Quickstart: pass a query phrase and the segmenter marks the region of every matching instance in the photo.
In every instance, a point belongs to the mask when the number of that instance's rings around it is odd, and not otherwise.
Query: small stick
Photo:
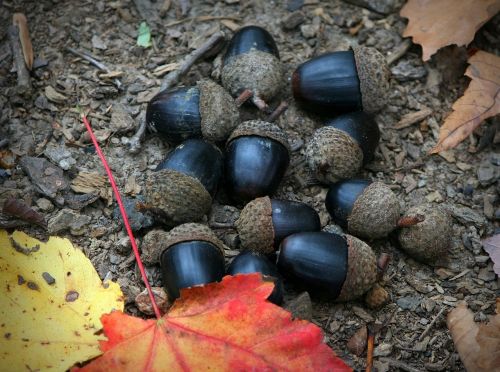
[[[389,254],[385,253],[381,253],[377,261],[377,268],[379,280],[382,279],[382,278],[388,267],[391,257]]]
[[[269,122],[273,122],[288,109],[288,104],[286,101],[282,101],[276,109],[267,117],[266,121]]]
[[[423,339],[429,332],[436,322],[442,315],[446,309],[446,308],[443,307],[439,312],[433,319],[426,328],[421,335],[420,335],[418,340],[420,341],[424,340]]]
[[[374,328],[373,323],[368,323],[367,326],[367,359],[366,372],[370,372],[372,371],[373,363],[373,359],[374,347],[376,331],[375,326]]]
[[[257,108],[262,111],[269,114],[270,112],[268,104],[258,96],[253,94],[252,101]]]
[[[242,105],[249,99],[253,96],[253,92],[249,89],[245,89],[235,100],[235,104],[239,107]]]
[[[407,38],[402,43],[397,46],[395,51],[390,55],[386,58],[387,65],[391,65],[392,64],[406,54],[406,53],[411,46],[412,44],[411,39]]]
[[[225,40],[225,34],[221,31],[215,33],[201,46],[197,49],[192,52],[185,58],[180,67],[180,68],[168,74],[161,84],[161,90],[170,89],[173,85],[177,84],[181,77],[185,75],[197,61],[201,59],[205,55],[217,47],[219,47]]]
[[[141,147],[141,142],[145,136],[147,125],[145,118],[141,118],[139,122],[139,126],[135,134],[130,138],[128,142],[129,148],[129,152],[133,154],[137,154],[140,151]]]
[[[404,216],[400,218],[397,222],[397,227],[401,228],[406,227],[410,227],[415,225],[425,220],[425,216],[418,214],[417,215],[411,216]]]
[[[17,86],[21,88],[22,92],[26,92],[31,90],[30,74],[26,66],[19,37],[19,28],[15,25],[10,25],[8,29],[9,40],[13,56],[13,59],[17,74]]]
[[[69,52],[87,61],[98,69],[107,73],[111,72],[111,70],[104,64],[95,59],[94,57],[87,53],[83,52],[81,52],[75,49],[70,47],[66,47],[65,49]],[[121,81],[115,78],[114,82],[117,88],[120,89],[121,85]]]

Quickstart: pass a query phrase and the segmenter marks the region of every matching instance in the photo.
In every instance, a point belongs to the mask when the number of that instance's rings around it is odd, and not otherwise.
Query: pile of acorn
[[[290,148],[286,133],[271,121],[278,115],[271,114],[268,121],[254,120],[239,122],[239,106],[249,100],[263,112],[270,112],[266,102],[274,97],[283,86],[284,75],[276,44],[271,35],[261,27],[249,26],[240,29],[231,40],[224,56],[221,76],[222,86],[210,80],[202,80],[195,86],[162,91],[152,99],[147,108],[146,120],[171,144],[177,145],[158,166],[155,172],[146,180],[145,191],[146,206],[171,230],[165,233],[157,248],[157,256],[162,269],[164,284],[170,298],[179,297],[179,289],[221,280],[224,274],[258,272],[276,284],[271,301],[280,305],[283,295],[281,275],[305,286],[309,290],[339,301],[346,301],[362,296],[372,289],[380,277],[376,256],[368,244],[359,239],[383,238],[397,228],[401,248],[417,259],[430,262],[445,254],[450,240],[451,226],[448,216],[435,206],[423,206],[410,209],[402,218],[400,203],[389,187],[379,182],[353,178],[367,162],[372,160],[380,138],[379,128],[371,115],[384,106],[389,88],[389,73],[383,56],[373,48],[355,47],[348,51],[327,53],[309,60],[298,67],[292,77],[293,97],[304,109],[335,118],[326,121],[309,139],[305,151],[307,163],[319,181],[330,186],[325,202],[332,219],[349,233],[339,234],[322,231],[319,216],[314,209],[303,203],[269,198],[277,189],[290,162]],[[246,203],[236,224],[242,251],[225,269],[224,245],[209,227],[198,222],[209,212],[221,178],[227,193],[237,204]],[[224,140],[225,144],[223,153],[218,147]]]

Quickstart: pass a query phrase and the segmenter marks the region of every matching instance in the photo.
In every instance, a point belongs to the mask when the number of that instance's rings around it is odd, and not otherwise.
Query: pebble
[[[237,208],[229,205],[224,205],[214,204],[211,209],[209,217],[209,225],[213,226],[220,225],[226,225],[230,227],[235,225],[237,219],[239,218],[240,212]]]
[[[486,267],[480,269],[477,278],[486,282],[487,282],[495,280],[496,275],[490,268]]]
[[[304,13],[300,11],[296,11],[292,13],[283,18],[281,23],[283,28],[286,30],[292,30],[294,29],[301,24],[304,23],[305,19]]]
[[[391,72],[394,77],[399,81],[403,82],[413,80],[422,79],[427,75],[427,71],[424,66],[415,66],[411,61],[403,60],[405,61],[400,61],[397,65],[391,68]]]
[[[138,309],[143,313],[147,315],[154,315],[154,311],[151,303],[147,289],[145,289],[135,297],[135,303]],[[166,313],[171,304],[169,300],[168,295],[162,287],[152,287],[151,289],[156,302],[158,306],[162,313]]]
[[[134,232],[138,231],[143,228],[147,228],[152,226],[154,221],[152,217],[148,213],[143,213],[136,208],[136,204],[145,200],[139,194],[136,198],[132,198],[122,197],[123,202],[131,227]],[[117,220],[121,220],[121,215],[120,211],[118,207],[116,207],[113,212],[113,217]]]
[[[40,198],[36,200],[36,204],[40,210],[40,211],[45,212],[51,212],[53,209],[54,211],[54,206],[52,202],[49,200],[45,198]]]
[[[45,149],[44,154],[47,158],[58,165],[64,170],[68,170],[76,164],[76,160],[72,156],[72,154],[63,144],[62,146],[49,146]]]
[[[113,110],[110,122],[108,123],[113,130],[113,132],[124,133],[132,130],[136,127],[136,123],[132,117],[129,113],[124,105],[118,103],[113,105]]]
[[[312,320],[312,305],[310,296],[307,292],[303,292],[298,296],[284,305],[284,309],[288,311],[292,314],[293,318],[296,318],[306,320]]]
[[[344,234],[344,232],[342,228],[338,225],[334,224],[327,224],[322,230],[322,231],[335,234],[342,235]]]
[[[471,224],[479,228],[483,228],[486,223],[486,219],[478,213],[468,207],[457,205],[459,204],[446,204],[445,209],[457,220],[462,224],[466,225]]]
[[[67,208],[64,208],[58,212],[55,216],[50,219],[48,223],[48,232],[51,234],[56,234],[69,229],[72,235],[84,235],[87,231],[85,227],[91,221],[91,217],[86,215],[82,215],[75,211]]]
[[[393,350],[393,348],[392,344],[386,343],[384,342],[379,345],[374,349],[373,356],[376,357],[383,356],[387,356],[391,354]]]
[[[420,304],[422,300],[418,297],[412,296],[406,296],[408,297],[403,297],[398,299],[397,301],[397,305],[404,310],[406,310],[415,311]]]
[[[319,17],[315,17],[312,24],[309,24],[301,25],[300,29],[301,33],[304,37],[304,38],[309,39],[314,38],[317,34],[319,30],[320,26]]]
[[[480,166],[477,171],[477,176],[479,183],[483,186],[487,186],[493,183],[497,180],[499,176],[498,167],[495,166],[488,162],[483,162]]]
[[[472,196],[472,195],[474,191],[474,186],[470,184],[468,184],[464,187],[463,192],[464,195],[469,197]]]
[[[492,219],[494,218],[495,210],[494,206],[495,200],[498,198],[494,195],[490,195],[486,194],[483,197],[483,210],[485,215],[488,219]]]

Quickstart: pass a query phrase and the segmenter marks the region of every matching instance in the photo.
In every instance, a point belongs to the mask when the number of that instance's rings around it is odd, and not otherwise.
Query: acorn
[[[359,46],[347,51],[330,52],[314,58],[300,65],[292,75],[292,89],[294,97],[304,108],[312,111],[325,113],[331,115],[345,112],[358,111],[365,111],[371,113],[377,112],[385,105],[389,91],[389,81],[390,73],[383,55],[373,48]]]
[[[336,182],[340,179],[349,179],[356,175],[360,170],[362,165],[367,163],[373,159],[374,153],[380,139],[380,131],[372,115],[360,111],[342,115],[334,119],[327,122],[325,126],[316,130],[307,145],[305,155],[309,167],[315,174],[318,180],[325,183],[332,183]]]
[[[342,236],[337,234],[322,232],[303,232],[288,236],[281,242],[277,263],[280,272],[291,277],[307,286],[310,290],[315,290],[337,301],[349,301],[361,296],[369,290],[377,281],[377,262],[374,252],[367,244],[353,236],[349,235]]]
[[[212,198],[216,191],[219,180],[222,174],[223,161],[221,152],[216,147],[201,139],[189,139],[178,146],[159,164],[155,172],[146,179],[145,188],[145,195],[146,208],[153,210],[166,224],[177,224],[200,220],[211,208]]]
[[[148,104],[146,114],[146,121],[162,135],[169,143],[176,144],[190,138],[202,137],[210,141],[216,142],[225,140],[238,123],[239,113],[237,105],[230,95],[219,85],[209,79],[202,79],[193,87],[184,87],[163,91],[154,96]]]
[[[410,208],[405,214],[405,216],[400,219],[399,224],[401,228],[398,233],[398,237],[401,248],[409,255],[422,262],[431,264],[435,263],[438,259],[446,256],[451,243],[452,231],[452,222],[448,213],[438,206],[430,204],[426,204]],[[415,224],[411,221],[415,219]]]
[[[232,275],[254,273],[258,272],[262,274],[264,280],[273,282],[275,286],[273,291],[268,298],[269,301],[279,306],[283,301],[283,292],[284,292],[282,280],[275,265],[272,263],[265,257],[257,253],[249,251],[244,251],[235,257],[227,269],[227,274]]]
[[[224,275],[224,245],[207,226],[194,223],[187,223],[176,227],[170,231],[162,245],[163,249],[159,252],[159,261],[161,266],[163,281],[166,290],[170,299],[178,298],[180,294],[180,289],[201,285],[221,280]]]
[[[396,228],[400,215],[400,205],[396,196],[389,187],[379,182],[372,182],[368,180],[360,179],[353,179],[339,182],[330,186],[325,202],[326,207],[333,220],[351,234],[359,237],[372,239],[385,237]]]
[[[236,226],[238,231],[241,243],[241,247],[266,254],[272,253],[279,245],[279,244],[285,237],[298,232],[315,231],[319,231],[321,227],[319,216],[315,210],[309,206],[303,203],[283,200],[271,199],[268,196],[257,198],[246,205],[240,214],[239,218],[236,222]]]
[[[266,111],[268,107],[265,101],[270,99],[276,95],[280,90],[282,86],[283,76],[283,68],[279,58],[279,53],[275,41],[268,31],[258,26],[247,26],[240,29],[235,33],[230,42],[223,60],[223,65],[221,75],[222,85],[235,97],[250,91],[252,96],[252,102],[260,109]]]
[[[233,132],[227,141],[225,153],[225,177],[228,194],[237,201],[248,201],[258,197],[272,194],[276,191],[285,173],[290,161],[290,150],[286,135],[277,125],[257,120],[242,122]]]

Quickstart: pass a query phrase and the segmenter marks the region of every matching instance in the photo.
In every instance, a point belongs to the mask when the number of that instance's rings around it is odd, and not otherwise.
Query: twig
[[[377,260],[378,281],[379,280],[381,280],[387,270],[391,257],[389,254],[385,253],[381,253],[381,254]]]
[[[403,56],[408,50],[411,46],[412,44],[411,39],[407,38],[402,43],[397,46],[393,53],[386,58],[387,64],[390,65],[392,64]]]
[[[161,90],[168,89],[177,84],[181,77],[185,75],[197,61],[201,59],[205,55],[211,51],[225,41],[225,34],[221,31],[214,33],[202,46],[190,53],[184,60],[181,64],[180,68],[168,74],[161,84]]]
[[[270,114],[270,112],[268,104],[258,96],[254,95],[252,97],[252,101],[257,108],[262,111],[266,113]]]
[[[406,227],[410,227],[422,222],[425,220],[425,216],[420,214],[415,214],[417,215],[409,216],[404,216],[400,218],[397,222],[397,227],[402,228]]]
[[[420,341],[424,340],[423,339],[429,332],[436,322],[442,315],[446,309],[446,308],[443,307],[439,312],[429,324],[420,336],[418,340]]]
[[[106,65],[100,62],[88,53],[82,52],[70,47],[66,47],[65,49],[69,52],[87,61],[98,69],[107,73],[110,73],[111,71]],[[121,83],[119,79],[114,79],[114,82],[117,88],[120,89],[122,84]]]
[[[11,25],[8,30],[9,40],[13,56],[13,59],[17,74],[17,84],[20,93],[27,92],[31,90],[30,74],[26,66],[19,37],[19,28],[15,25]]]
[[[392,366],[403,370],[409,372],[422,372],[418,369],[413,367],[405,363],[391,358],[383,357],[379,359],[381,360],[379,361],[385,362]]]
[[[269,122],[273,122],[282,114],[288,109],[288,104],[286,101],[282,101],[276,109],[267,117],[266,121]]]
[[[370,372],[372,371],[373,363],[373,357],[374,349],[375,337],[377,329],[374,326],[374,324],[370,323],[368,324],[367,325],[367,359],[366,372]]]
[[[141,147],[141,142],[145,136],[147,125],[145,118],[143,118],[145,117],[141,118],[139,122],[139,126],[135,134],[130,138],[128,142],[129,148],[129,152],[133,154],[137,154],[140,151]]]
[[[249,99],[253,96],[253,92],[249,89],[245,89],[235,100],[235,104],[239,107],[242,105]]]

